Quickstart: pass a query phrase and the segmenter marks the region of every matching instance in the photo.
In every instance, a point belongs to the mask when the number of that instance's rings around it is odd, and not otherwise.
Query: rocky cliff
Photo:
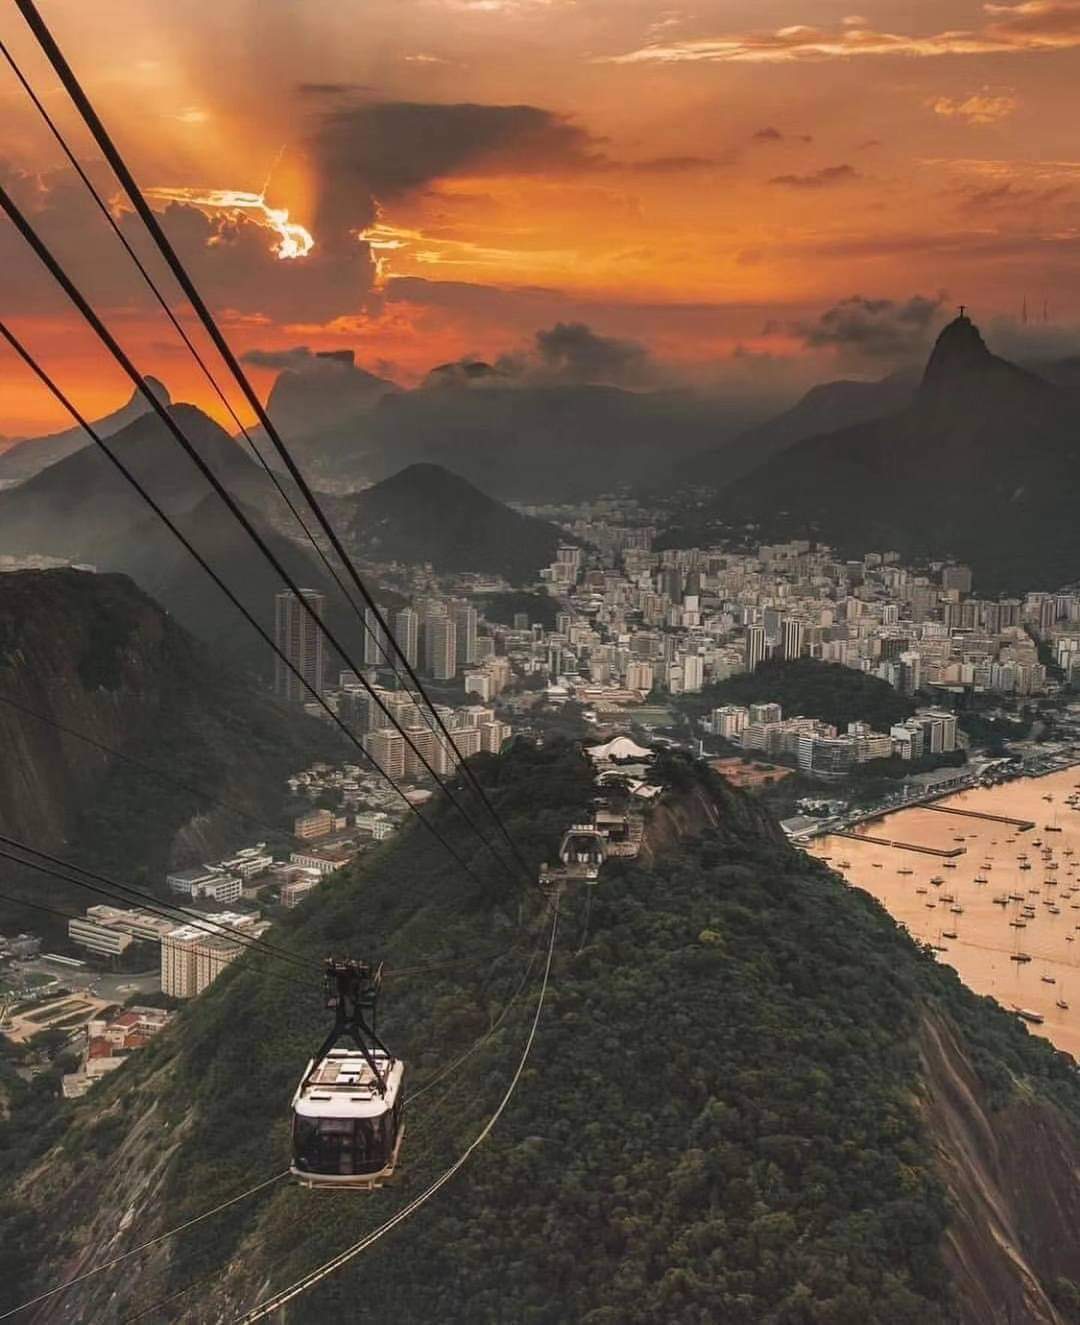
[[[0,829],[40,847],[106,865],[129,879],[134,865],[154,876],[172,861],[195,862],[211,851],[235,846],[237,835],[266,836],[260,819],[275,813],[283,800],[283,777],[336,745],[323,726],[282,707],[263,693],[256,681],[226,669],[126,577],[68,570],[0,574]],[[148,773],[145,766],[159,769],[191,790]]]

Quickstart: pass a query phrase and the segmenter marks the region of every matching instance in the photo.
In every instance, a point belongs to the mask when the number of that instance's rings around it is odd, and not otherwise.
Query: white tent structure
[[[613,739],[605,744],[589,748],[587,752],[596,765],[608,764],[618,760],[638,760],[651,759],[653,752],[638,745],[630,737],[621,736]]]

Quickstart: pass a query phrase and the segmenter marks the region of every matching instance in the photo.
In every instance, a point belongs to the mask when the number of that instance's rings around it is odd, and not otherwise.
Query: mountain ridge
[[[344,536],[358,555],[376,560],[431,563],[438,572],[474,571],[496,573],[515,583],[535,580],[541,567],[553,561],[563,534],[554,524],[517,513],[444,466],[431,462],[416,462],[364,491],[338,501],[338,511],[345,513]]]
[[[857,556],[869,550],[895,550],[909,558],[954,556],[973,565],[979,589],[989,593],[1058,587],[1080,576],[1080,534],[1073,514],[1080,492],[1080,398],[1045,378],[991,354],[974,325],[965,316],[943,329],[910,405],[897,413],[805,439],[769,458],[721,492],[704,514],[669,530],[664,541],[682,545],[723,537],[723,529],[752,525],[760,542],[776,537],[807,537],[834,545],[843,556]]]
[[[45,554],[127,574],[178,616],[179,621],[240,665],[266,675],[270,667],[270,650],[96,445],[73,453],[14,488],[0,492],[0,552],[12,555]],[[157,417],[145,414],[113,436],[110,446],[264,627],[273,634],[274,596],[283,586],[278,576]],[[279,530],[289,528],[269,479],[237,442],[193,404],[176,404],[169,410],[188,440],[234,498],[292,577],[300,584],[328,594],[327,620],[352,652],[362,646],[362,630],[313,552]]]
[[[30,478],[43,469],[92,444],[92,439],[81,427],[76,426],[57,433],[35,438],[21,438],[0,451],[0,483],[18,483]],[[151,408],[140,390],[135,388],[123,406],[91,423],[100,437],[109,438],[135,420],[149,412]],[[169,390],[157,379],[149,375],[144,379],[152,393],[165,405],[172,404]]]

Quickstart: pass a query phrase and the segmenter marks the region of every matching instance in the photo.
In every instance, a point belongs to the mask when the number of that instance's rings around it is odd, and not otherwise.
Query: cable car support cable
[[[0,1314],[0,1321],[6,1320],[17,1314],[118,1265],[132,1257],[186,1230],[273,1185],[289,1174],[286,1169],[206,1211],[84,1272]]]
[[[544,1005],[558,930],[559,896],[555,894],[551,930],[543,979],[529,1033],[522,1054],[509,1084],[497,1107],[481,1131],[452,1165],[423,1191],[383,1224],[359,1241],[242,1316],[234,1319],[231,1325],[250,1325],[269,1316],[280,1308],[341,1268],[415,1212],[452,1179],[491,1132],[505,1110],[517,1087],[530,1055]]]
[[[192,462],[223,502],[230,513],[294,597],[301,608],[332,647],[359,677],[361,672],[342,643],[301,591],[299,586],[243,509],[192,444],[169,411],[149,388],[144,378],[89,302],[77,288],[64,268],[5,189],[0,186],[0,206],[38,258],[50,273]],[[370,685],[361,680],[389,721],[414,752],[422,765],[482,843],[500,864],[505,864],[447,785],[439,777],[429,760]],[[0,326],[0,331],[14,348],[19,344],[8,328]],[[283,657],[283,652],[274,644],[275,651]],[[334,713],[323,700],[325,710]],[[268,632],[261,631],[265,639],[269,639]]]
[[[296,464],[243,369],[146,200],[138,184],[32,0],[14,0],[30,28],[194,310],[290,474],[387,641],[398,656],[411,680],[427,703],[451,749],[456,750],[452,736],[425,691],[419,679],[359,574],[304,476]],[[526,878],[532,879],[530,869],[483,788],[464,760],[459,765],[494,821]]]
[[[301,671],[234,593],[148,491],[72,402],[9,327],[0,321],[0,334],[31,369],[80,427],[84,429],[112,463],[268,646],[326,713],[329,718],[387,782],[407,807],[465,872],[477,881],[477,876],[441,833],[409,798]],[[7,194],[0,187],[0,205],[6,205]],[[142,391],[156,402],[143,384]]]
[[[5,44],[0,40],[0,51],[115,235],[139,272],[143,280],[181,339],[261,467],[269,478],[287,508],[355,614],[362,627],[380,650],[397,679],[402,679],[384,645],[378,629],[368,625],[360,608],[273,469],[265,458],[229,400],[210,367],[173,311],[157,283],[125,235],[94,183],[78,160],[63,134]],[[420,689],[424,702],[418,706],[433,733],[437,734],[433,718],[437,718],[431,701]]]

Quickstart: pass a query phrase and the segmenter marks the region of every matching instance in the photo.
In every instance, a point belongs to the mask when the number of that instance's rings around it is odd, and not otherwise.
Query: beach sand
[[[1041,777],[1019,779],[998,787],[961,792],[934,803],[939,808],[911,807],[858,826],[855,833],[946,850],[961,848],[960,856],[943,857],[841,837],[818,838],[806,850],[828,862],[852,884],[870,892],[918,940],[942,946],[937,958],[953,966],[972,991],[995,997],[1006,1009],[1022,1008],[1042,1015],[1045,1022],[1027,1027],[1080,1059],[1080,811],[1065,803],[1080,785],[1079,767]],[[1006,823],[939,812],[950,808],[1033,822],[1035,826],[1023,832]],[[1025,900],[998,905],[993,898],[1021,894]],[[1017,951],[1032,958],[1024,964],[1011,959]],[[1021,869],[1020,855],[1026,855],[1031,869]],[[1024,907],[1035,910],[1034,919],[1023,916]],[[1023,929],[1009,923],[1024,920]]]

